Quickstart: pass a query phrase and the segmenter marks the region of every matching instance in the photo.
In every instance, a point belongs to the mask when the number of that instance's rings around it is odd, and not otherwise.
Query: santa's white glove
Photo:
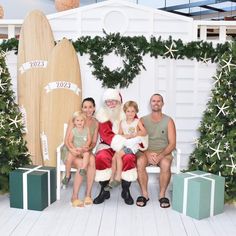
[[[139,151],[138,150],[137,144],[135,147],[131,148],[132,153],[135,154]]]
[[[127,138],[124,144],[124,146],[129,147],[127,148],[133,147],[133,146],[142,142],[141,137],[139,137],[139,136],[134,138],[128,139]]]
[[[143,142],[142,141],[141,137],[134,137],[136,138],[127,139],[124,144],[124,146],[131,149],[133,153],[136,153],[138,151],[138,147],[137,149],[139,143]]]

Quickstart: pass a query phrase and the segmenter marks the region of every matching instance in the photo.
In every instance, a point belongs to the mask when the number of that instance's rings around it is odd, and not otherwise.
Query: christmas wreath
[[[93,68],[92,73],[98,80],[102,81],[102,85],[110,88],[114,88],[118,86],[121,88],[128,87],[130,83],[132,83],[134,78],[141,72],[141,68],[146,69],[143,65],[143,59],[141,54],[141,50],[138,44],[134,41],[132,37],[121,37],[120,33],[114,34],[109,34],[109,35],[104,32],[107,36],[103,37],[98,36],[92,39],[89,37],[82,37],[74,43],[75,48],[82,54],[85,53],[90,53],[90,60],[89,65]],[[122,58],[123,66],[112,70],[104,64],[104,56],[111,54],[112,53]],[[86,49],[84,48],[86,44]]]

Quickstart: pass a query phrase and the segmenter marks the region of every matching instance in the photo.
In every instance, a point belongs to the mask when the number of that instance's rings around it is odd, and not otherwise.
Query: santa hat
[[[103,95],[103,101],[105,102],[107,100],[114,100],[118,101],[122,103],[122,98],[118,90],[109,88],[109,89],[106,90]]]

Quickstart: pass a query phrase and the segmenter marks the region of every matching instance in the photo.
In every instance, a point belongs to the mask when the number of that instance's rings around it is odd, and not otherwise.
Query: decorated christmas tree
[[[9,172],[16,168],[30,163],[29,153],[24,140],[23,139],[23,132],[22,134],[23,127],[21,114],[15,100],[14,91],[13,93],[10,75],[6,65],[5,58],[5,53],[0,47],[0,192],[4,192],[8,190],[8,180]]]
[[[227,202],[236,202],[236,44],[232,43],[230,50],[224,53],[219,60],[218,69],[214,78],[214,83],[211,96],[207,104],[207,108],[204,113],[202,121],[199,130],[200,135],[196,142],[196,147],[190,157],[189,168],[191,170],[199,169],[208,172],[225,177],[225,198]]]

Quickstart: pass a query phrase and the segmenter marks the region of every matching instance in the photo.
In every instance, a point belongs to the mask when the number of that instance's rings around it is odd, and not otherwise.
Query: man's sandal
[[[75,207],[84,207],[84,202],[83,201],[79,199],[74,199],[76,200],[71,201],[72,206]]]
[[[161,209],[162,208],[166,208],[170,207],[170,203],[168,198],[164,197],[163,197],[159,199]]]
[[[93,201],[91,197],[87,196],[86,196],[84,200],[84,205],[92,205],[93,203]]]
[[[136,205],[140,207],[145,207],[147,203],[149,200],[149,198],[145,198],[144,196],[139,196],[136,201]]]

